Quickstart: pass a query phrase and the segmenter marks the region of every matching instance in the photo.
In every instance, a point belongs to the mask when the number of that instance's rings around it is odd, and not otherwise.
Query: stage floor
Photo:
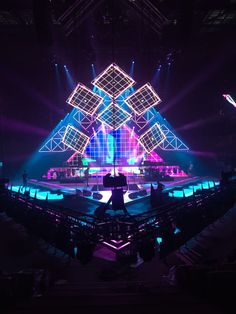
[[[91,185],[85,187],[84,183],[61,183],[54,181],[44,181],[32,179],[29,182],[31,186],[44,190],[48,190],[55,193],[55,191],[60,191],[66,196],[72,195],[69,197],[63,197],[65,199],[49,201],[61,206],[80,212],[87,214],[93,215],[98,205],[102,203],[106,203],[109,199],[111,195],[111,190],[101,191],[102,190],[96,191],[96,188],[101,186]],[[126,190],[124,188],[124,199],[125,205],[130,215],[135,215],[151,210],[150,197],[151,183],[155,189],[158,183],[154,182],[150,182],[141,184],[130,182],[130,189]],[[199,177],[190,177],[186,178],[177,178],[173,181],[166,182],[162,182],[165,186],[164,192],[172,190],[174,188],[180,188],[186,185],[189,185],[203,179]],[[97,193],[102,194],[102,199],[100,200],[93,199],[92,195],[90,196],[83,196],[75,198],[76,192],[79,188],[80,191],[84,190]],[[129,194],[136,192],[138,187],[139,191],[146,190],[146,195],[138,197],[134,199],[130,199]],[[114,211],[108,209],[107,213],[114,214]],[[123,211],[115,211],[115,214],[119,214],[123,213]],[[132,190],[135,186],[137,188]]]

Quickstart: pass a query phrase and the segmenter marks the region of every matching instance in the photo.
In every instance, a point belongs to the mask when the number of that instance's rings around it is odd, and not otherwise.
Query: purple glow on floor
[[[115,246],[110,243],[109,243],[105,241],[103,241],[103,245],[104,244],[118,251],[119,250],[120,250],[130,244],[130,242],[127,242],[122,245],[118,247]]]

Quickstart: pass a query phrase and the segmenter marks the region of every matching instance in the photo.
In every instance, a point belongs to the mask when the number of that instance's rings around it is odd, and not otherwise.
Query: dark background
[[[65,101],[70,92],[63,67],[65,63],[76,82],[80,81],[89,86],[92,79],[91,63],[95,64],[97,74],[113,61],[129,73],[132,60],[135,60],[134,79],[138,82],[137,87],[151,81],[159,65],[162,64],[159,85],[154,86],[162,99],[159,110],[191,149],[193,154],[206,160],[208,164],[215,165],[216,161],[224,160],[228,163],[234,163],[236,152],[236,109],[222,97],[222,93],[229,93],[236,101],[236,48],[235,37],[236,15],[236,1],[181,0],[177,1],[160,0],[146,1],[129,0],[97,1],[50,1],[42,0],[24,1],[0,1],[0,30],[1,38],[0,61],[0,158],[4,163],[6,176],[12,175],[38,148],[48,134],[71,108]],[[61,18],[72,5],[77,5],[72,12],[70,34]],[[157,23],[158,19],[150,19],[155,10],[165,17],[164,22]],[[58,86],[55,73],[55,64],[57,62],[61,80],[61,87]],[[92,5],[86,9],[86,2]],[[147,8],[147,3],[152,5]],[[169,75],[167,80],[168,66]]]

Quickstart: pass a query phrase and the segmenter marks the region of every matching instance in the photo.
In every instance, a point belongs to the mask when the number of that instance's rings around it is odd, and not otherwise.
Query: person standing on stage
[[[192,161],[190,161],[188,169],[188,175],[191,176],[193,175],[193,170],[194,166]]]
[[[163,202],[163,191],[165,187],[166,186],[159,181],[157,181],[157,185],[156,194],[158,202],[161,203]]]
[[[85,169],[84,174],[86,180],[86,184],[88,188],[89,173],[89,166]]]
[[[24,187],[28,186],[27,185],[28,178],[28,174],[27,173],[25,169],[22,175],[23,188]]]
[[[157,181],[157,192],[158,194],[162,194],[163,189],[164,191],[165,185],[163,184],[159,181]]]

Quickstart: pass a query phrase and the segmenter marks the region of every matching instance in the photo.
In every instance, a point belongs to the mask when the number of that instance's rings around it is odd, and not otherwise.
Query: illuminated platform
[[[100,203],[106,203],[109,199],[111,195],[111,190],[103,187],[102,184],[99,184],[95,181],[87,186],[86,183],[64,183],[36,180],[30,180],[30,184],[32,187],[30,194],[33,198],[36,190],[39,196],[42,190],[47,190],[49,194],[48,200],[56,200],[60,201],[64,198],[60,195],[71,196],[75,196],[80,190],[81,192],[80,197],[87,201],[99,204]],[[180,178],[170,182],[161,182],[164,184],[165,188],[163,192],[171,198],[182,198],[191,196],[198,191],[207,190],[219,185],[218,179],[194,177],[188,177],[186,178]],[[151,188],[151,183],[155,189],[157,185],[157,182],[135,183],[138,181],[130,180],[128,187],[124,187],[124,200],[125,204],[137,203],[150,198]],[[93,193],[102,195],[100,200],[93,197]],[[19,189],[19,185],[13,188],[16,190]],[[53,197],[57,191],[58,196],[54,198]],[[83,191],[88,191],[84,194],[83,196]],[[45,193],[41,195],[46,195]]]

